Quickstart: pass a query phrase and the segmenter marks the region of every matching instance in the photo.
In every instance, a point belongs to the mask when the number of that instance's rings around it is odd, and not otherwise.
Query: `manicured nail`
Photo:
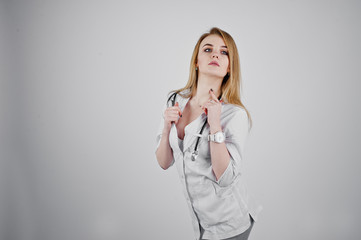
[[[182,117],[182,114],[179,116]]]
[[[212,87],[210,90],[213,92],[213,91]]]

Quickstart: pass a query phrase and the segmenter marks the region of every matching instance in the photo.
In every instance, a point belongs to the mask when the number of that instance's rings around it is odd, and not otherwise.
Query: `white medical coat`
[[[231,161],[222,176],[217,180],[212,170],[210,151],[210,147],[207,137],[209,134],[209,125],[207,124],[201,136],[198,146],[198,156],[196,160],[192,161],[191,156],[195,146],[201,128],[207,116],[204,113],[185,127],[185,134],[183,142],[183,152],[179,146],[177,131],[175,124],[172,124],[171,130],[169,136],[170,145],[173,151],[173,159],[172,166],[175,162],[182,185],[183,192],[187,202],[190,212],[194,231],[197,240],[200,238],[200,225],[204,230],[203,239],[223,239],[235,236],[247,230],[250,226],[250,222],[249,213],[256,222],[259,211],[263,208],[251,198],[247,192],[245,183],[242,173],[242,164],[244,160],[244,146],[248,135],[249,127],[249,122],[245,110],[238,106],[222,103],[221,122],[222,129],[226,138],[225,143],[231,157]],[[160,125],[156,140],[158,148],[162,134],[164,123],[163,115],[165,108],[171,106],[170,101],[163,109]],[[182,112],[187,103],[190,98],[184,98],[177,93],[176,99]]]

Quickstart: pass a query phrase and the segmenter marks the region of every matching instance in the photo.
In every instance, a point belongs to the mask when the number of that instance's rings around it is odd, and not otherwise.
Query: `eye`
[[[227,55],[228,55],[228,52],[226,51],[221,51],[222,54]]]
[[[211,52],[211,49],[210,48],[206,48],[205,50],[204,48],[204,52]]]

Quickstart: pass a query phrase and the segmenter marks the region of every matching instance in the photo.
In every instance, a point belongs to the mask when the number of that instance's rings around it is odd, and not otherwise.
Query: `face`
[[[229,60],[228,51],[226,45],[221,37],[217,35],[209,35],[201,42],[198,54],[197,63],[196,65],[200,74],[215,76],[222,78],[229,72]]]

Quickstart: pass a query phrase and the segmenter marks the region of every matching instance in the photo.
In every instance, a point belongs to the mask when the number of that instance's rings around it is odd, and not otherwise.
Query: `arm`
[[[242,162],[244,158],[244,148],[245,142],[248,136],[249,130],[249,123],[247,114],[244,110],[236,109],[232,114],[231,118],[227,121],[225,125],[222,125],[223,129],[222,129],[226,137],[226,141],[224,143],[229,154],[230,158],[230,162],[228,166],[224,171],[222,175],[218,179],[217,177],[217,182],[220,186],[225,187],[230,185],[236,177],[240,174]]]
[[[225,142],[221,143],[210,142],[210,149],[212,168],[214,173],[217,181],[218,181],[225,171],[230,163],[230,155],[227,149]],[[219,125],[210,125],[210,134],[213,134],[219,131],[222,131],[222,129],[219,122]]]
[[[160,141],[158,147],[156,151],[156,157],[159,164],[164,170],[168,169],[172,164],[173,160],[173,152],[169,143],[169,136],[171,128],[173,122],[177,123],[178,121],[179,116],[181,116],[181,111],[177,102],[173,107],[170,107],[165,110],[164,115],[164,125]]]
[[[230,155],[227,149],[225,142],[221,143],[210,142],[210,151],[211,157],[212,169],[217,181],[218,181],[228,167],[230,163]],[[207,109],[208,121],[209,126],[210,124],[210,134],[213,134],[219,131],[222,131],[220,120],[221,114],[221,103],[214,94],[213,91],[209,91],[212,101],[209,101],[204,104],[203,109]]]
[[[156,151],[156,157],[159,164],[161,168],[162,168],[165,170],[169,168],[172,163],[173,159],[173,152],[170,146],[169,141],[169,137],[170,129],[168,129],[164,128],[162,133],[160,142],[158,147]]]
[[[222,186],[227,186],[232,183],[234,179],[239,173],[239,169],[242,161],[245,141],[248,135],[248,120],[246,112],[242,111],[235,111],[230,121],[222,128],[220,123],[221,109],[221,103],[212,92],[209,92],[213,101],[207,102],[204,106],[208,113],[208,122],[210,126],[210,133],[213,134],[218,131],[223,131],[226,136],[226,142],[220,143],[210,142],[210,149],[212,168],[213,171],[218,184]]]

